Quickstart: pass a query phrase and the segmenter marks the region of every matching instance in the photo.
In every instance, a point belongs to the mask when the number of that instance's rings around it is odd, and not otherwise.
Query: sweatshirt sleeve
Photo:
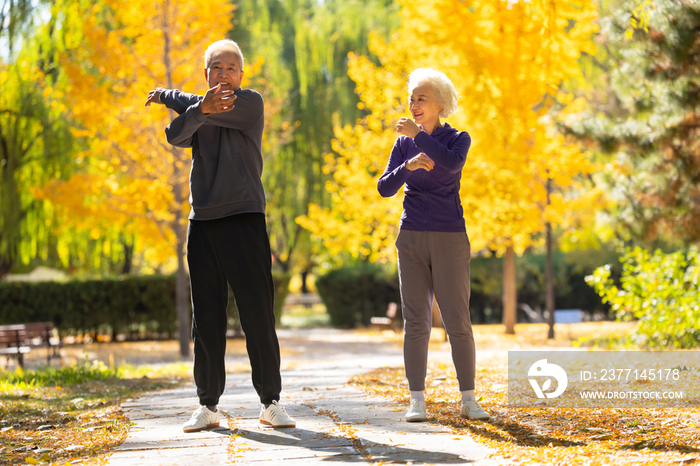
[[[386,169],[379,179],[377,186],[379,192],[382,197],[390,197],[397,193],[400,188],[406,182],[411,172],[405,167],[405,163],[400,144],[401,138],[397,138],[391,153]]]
[[[425,153],[437,165],[451,173],[458,173],[463,167],[467,158],[467,154],[471,144],[471,139],[468,133],[464,132],[460,133],[450,149],[437,141],[425,132],[421,131],[414,139],[415,143],[421,151]]]
[[[206,117],[201,111],[199,107],[199,101],[189,107],[181,114],[177,117],[167,126],[165,131],[167,141],[172,145],[177,147],[186,148],[192,147],[193,137],[197,130],[205,123]]]
[[[203,99],[203,96],[194,94],[185,93],[176,89],[169,89],[162,92],[160,96],[160,101],[168,108],[173,110],[179,114],[183,114],[189,107]]]
[[[262,118],[264,118],[264,102],[262,96],[257,92],[248,90],[246,91],[235,91],[236,99],[234,103],[234,108],[230,111],[219,113],[215,113],[204,115],[206,118],[206,124],[245,131],[249,130]]]

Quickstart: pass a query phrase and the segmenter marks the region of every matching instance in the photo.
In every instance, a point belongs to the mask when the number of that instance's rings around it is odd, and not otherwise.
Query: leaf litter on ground
[[[452,361],[433,361],[429,363],[426,384],[426,397],[429,420],[452,428],[456,434],[471,436],[495,450],[494,457],[506,458],[516,464],[548,464],[628,466],[645,464],[662,465],[700,464],[700,408],[682,409],[654,408],[648,409],[549,409],[541,407],[512,409],[507,406],[507,360],[503,355],[481,360],[477,363],[476,392],[481,404],[492,416],[488,422],[467,420],[459,415],[459,389]],[[566,337],[547,342],[545,325],[518,325],[515,336],[502,335],[502,326],[474,326],[478,353],[480,349],[572,346]],[[365,392],[390,399],[405,407],[410,399],[403,367],[386,367],[353,377],[350,383]],[[591,323],[575,330],[577,337],[585,341],[596,332],[616,338],[629,330],[629,326],[606,322],[607,329],[603,329],[603,323]],[[431,339],[431,349],[449,350],[449,345],[434,333]]]

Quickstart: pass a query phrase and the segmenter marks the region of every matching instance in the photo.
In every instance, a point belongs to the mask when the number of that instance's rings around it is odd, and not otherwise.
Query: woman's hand
[[[409,171],[414,171],[422,168],[427,171],[431,171],[434,167],[435,164],[433,160],[428,157],[425,153],[421,153],[407,161],[405,165]]]
[[[405,117],[401,117],[398,121],[396,125],[396,131],[399,133],[407,136],[413,138],[419,134],[421,130],[416,123],[412,120]]]

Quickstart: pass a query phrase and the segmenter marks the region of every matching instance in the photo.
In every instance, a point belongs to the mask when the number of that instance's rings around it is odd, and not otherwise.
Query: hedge
[[[389,302],[401,303],[398,288],[398,278],[387,274],[377,265],[368,263],[355,266],[341,268],[332,271],[316,279],[316,287],[325,305],[332,325],[341,328],[351,328],[360,324],[369,325],[372,316],[385,316]]]
[[[96,280],[59,282],[40,282],[36,283],[20,282],[0,283],[0,323],[7,324],[46,321],[52,321],[62,333],[70,332],[83,333],[111,330],[113,335],[133,333],[137,327],[166,336],[172,336],[176,330],[177,323],[175,305],[175,275],[161,276],[155,275]]]
[[[172,337],[177,329],[175,294],[175,275],[149,275],[80,281],[56,282],[0,282],[0,324],[52,321],[63,334],[108,332],[115,336],[119,334],[130,336],[145,331],[149,336]],[[280,301],[279,312],[285,296],[284,286],[289,284],[289,275],[279,276],[275,274],[273,278],[276,288],[276,301]],[[228,311],[229,328],[240,333],[240,323],[232,294],[230,293]]]

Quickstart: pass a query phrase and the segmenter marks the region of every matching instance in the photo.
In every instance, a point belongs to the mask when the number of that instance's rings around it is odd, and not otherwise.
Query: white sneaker
[[[478,402],[474,400],[468,401],[463,401],[461,407],[460,413],[462,417],[479,420],[486,420],[490,418],[490,415],[486,411],[482,409]]]
[[[266,408],[262,406],[259,420],[260,424],[278,428],[287,427],[296,427],[296,421],[287,414],[283,406],[282,406],[276,401],[274,401]]]
[[[408,422],[420,422],[425,421],[427,417],[426,410],[426,406],[425,401],[413,399],[411,399],[410,404],[405,416],[405,420]]]
[[[186,433],[196,432],[220,426],[220,419],[218,411],[214,413],[205,406],[202,406],[195,411],[189,421],[186,422],[183,426],[183,431]]]

